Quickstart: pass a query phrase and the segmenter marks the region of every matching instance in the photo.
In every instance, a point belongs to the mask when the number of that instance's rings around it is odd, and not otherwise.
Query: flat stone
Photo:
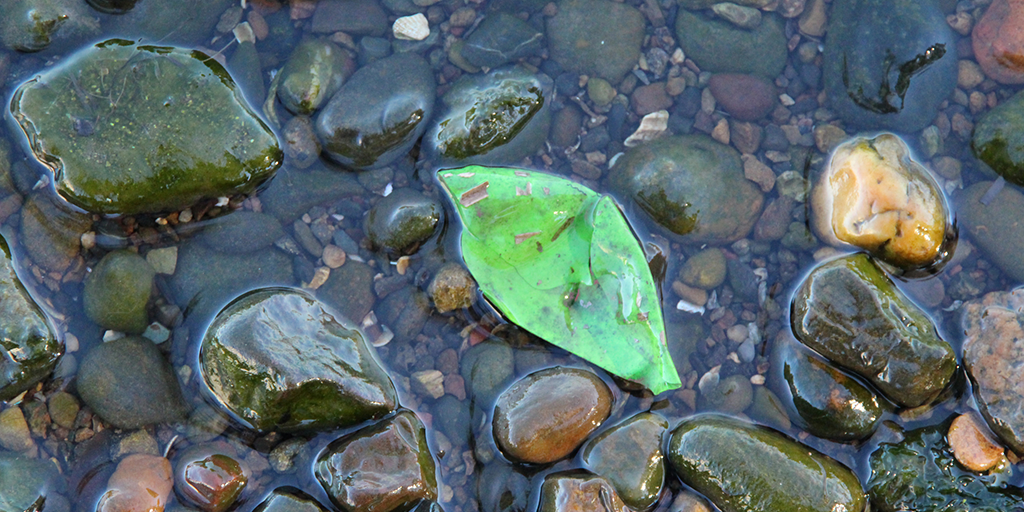
[[[638,61],[644,36],[644,17],[638,10],[629,5],[608,0],[564,0],[557,3],[558,13],[547,20],[548,45],[551,58],[567,69],[575,72],[605,79],[616,85]]]
[[[716,73],[709,79],[708,86],[716,101],[724,110],[740,121],[755,121],[767,115],[776,105],[776,92],[774,86],[762,78],[756,76],[730,73]]]

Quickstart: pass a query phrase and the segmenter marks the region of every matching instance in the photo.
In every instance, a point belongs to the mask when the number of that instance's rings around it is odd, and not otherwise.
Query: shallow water
[[[490,330],[513,346],[517,377],[543,367],[563,365],[592,368],[613,390],[617,399],[604,429],[647,409],[660,413],[672,423],[711,406],[701,400],[698,381],[715,367],[721,375],[770,376],[769,353],[777,333],[789,330],[788,309],[793,290],[819,258],[830,255],[818,241],[803,247],[785,247],[780,242],[745,239],[722,246],[728,258],[739,261],[739,276],[714,289],[702,315],[683,311],[672,285],[683,262],[703,247],[672,240],[639,209],[627,205],[626,214],[642,242],[666,255],[661,283],[666,330],[684,388],[655,396],[626,386],[582,360],[504,324],[481,298],[471,308],[442,315],[431,309],[420,331],[377,348],[377,353],[397,385],[401,405],[424,419],[440,477],[439,501],[446,511],[535,510],[543,477],[552,472],[583,467],[578,455],[548,466],[532,467],[510,463],[495,447],[488,418],[493,405],[468,396],[461,400],[469,418],[469,445],[439,434],[435,400],[409,385],[413,372],[449,368],[451,352],[460,357]],[[188,424],[164,424],[145,429],[171,457],[200,440],[220,439],[252,452],[245,459],[256,471],[236,510],[252,511],[273,488],[294,485],[329,508],[330,501],[310,470],[311,462],[332,441],[356,428],[301,437],[274,433],[261,436],[231,424],[203,405],[209,398],[198,375],[198,341],[211,317],[231,296],[202,303],[177,303],[171,275],[159,275],[149,317],[169,327],[169,340],[160,345],[179,375],[186,400],[195,410]],[[622,98],[603,108],[592,104],[578,74],[564,71],[550,78],[573,95],[555,94],[553,124],[572,122],[567,129],[585,137],[604,126],[610,138],[586,152],[563,148],[551,135],[541,152],[509,165],[559,173],[604,192],[609,165],[641,120],[626,100],[637,86],[692,76],[684,94],[670,97],[670,129],[674,134],[712,133],[728,115],[693,91],[706,91],[708,76],[691,60],[668,64],[660,75],[650,70],[649,49],[660,48],[673,55],[675,0],[625,3],[646,8],[644,61],[617,86]],[[156,248],[183,246],[214,219],[234,209],[261,211],[261,198],[276,186],[274,181],[250,197],[235,197],[227,204],[205,201],[182,213],[94,218],[86,236],[94,245],[74,256],[66,271],[55,273],[40,269],[27,251],[18,211],[8,214],[3,229],[12,246],[22,279],[61,321],[71,341],[53,377],[4,407],[40,400],[60,389],[74,393],[77,362],[104,338],[103,330],[84,317],[81,279],[109,250],[127,247],[144,254]],[[366,192],[356,196],[338,194],[299,212],[300,222],[325,225],[348,234],[361,248],[347,257],[365,261],[375,275],[373,315],[363,323],[370,338],[379,337],[410,312],[383,312],[384,299],[409,287],[424,291],[433,271],[444,261],[458,261],[458,223],[449,204],[441,226],[410,258],[409,268],[400,273],[397,259],[367,247],[361,218],[383,196],[406,186],[443,201],[433,177],[437,166],[422,156],[419,145],[408,156],[383,169],[362,172],[357,179]],[[800,35],[797,18],[788,18],[785,33],[789,39],[788,65],[773,85],[785,103],[753,124],[792,127],[786,151],[758,148],[755,154],[780,178],[766,195],[766,204],[783,194],[784,181],[799,188],[814,177],[828,157],[815,146],[813,127],[837,120],[811,68],[823,66],[822,38]],[[126,27],[119,16],[86,11],[99,25],[36,54],[0,50],[0,88],[7,100],[19,84],[92,42],[120,36],[194,47],[224,57],[235,80],[254,71],[231,65],[237,45],[228,31],[200,30],[195,34],[168,20],[158,33],[140,33],[141,27]],[[69,479],[62,493],[74,510],[92,510],[114,466],[109,450],[128,434],[92,418],[70,431],[47,428],[33,436],[41,459],[53,458]],[[959,254],[936,276],[897,283],[933,317],[942,335],[960,352],[959,305],[992,290],[1008,290],[1015,283],[963,242]],[[301,2],[270,13],[265,0],[246,6],[241,22],[254,11],[264,13],[270,35],[255,44],[263,68],[255,72],[266,89],[300,39],[312,32]],[[986,178],[970,151],[970,139],[950,130],[950,120],[975,121],[988,107],[973,114],[965,91],[959,89],[939,107],[940,155],[962,162],[960,177],[938,177],[947,194]],[[488,5],[446,0],[423,9],[440,40],[415,50],[430,61],[442,94],[465,71],[448,60],[450,42],[472,33],[476,23],[456,27],[450,19],[459,8],[474,10],[478,21]],[[10,147],[15,194],[56,194],[47,170],[32,157],[9,115],[2,131]],[[962,374],[952,391],[926,411],[886,412],[886,419],[907,428],[944,423],[956,412],[975,409],[969,383]],[[868,453],[886,438],[884,432],[863,443],[835,443],[769,421],[771,425],[850,466],[866,482]],[[294,276],[259,283],[292,286],[307,284],[319,260],[297,246],[297,254],[288,254]],[[295,438],[305,440],[290,471],[273,470],[265,461],[274,447]],[[754,327],[760,333],[752,360],[739,362],[739,343],[727,339],[727,330],[738,323]],[[378,39],[335,38],[360,66]],[[299,169],[286,160],[277,178],[314,171],[353,172],[322,157],[309,169]],[[923,162],[929,127],[901,134]],[[671,510],[672,499],[686,488],[671,474],[656,509]],[[507,12],[525,12],[528,23],[543,26],[545,6],[505,6]],[[978,87],[1001,101],[1019,88],[987,81]],[[555,69],[541,53],[522,60],[543,72]],[[782,221],[808,222],[802,199]],[[242,88],[253,109],[261,112],[264,92]],[[241,292],[252,285],[220,275],[223,288]],[[801,62],[797,48],[807,42],[815,49],[807,62]],[[881,124],[860,130],[846,127],[848,135],[881,131]],[[982,1],[957,10],[980,13]],[[291,115],[278,104],[276,112],[283,122]],[[557,115],[566,108],[577,109],[578,117]],[[295,235],[291,220],[282,225],[286,234]],[[496,488],[511,487],[503,502]],[[657,10],[668,23],[655,26]],[[591,166],[599,172],[597,180],[587,173]],[[173,498],[168,510],[181,510]],[[177,252],[180,273],[184,251]],[[286,253],[273,245],[266,251]],[[582,158],[590,167],[572,163]],[[1009,482],[1021,485],[1017,474]]]

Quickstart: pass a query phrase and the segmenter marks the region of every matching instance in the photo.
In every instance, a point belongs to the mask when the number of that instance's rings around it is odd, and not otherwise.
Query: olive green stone
[[[723,512],[751,512],[774,511],[801,512],[832,512],[836,511],[859,512],[866,508],[864,492],[855,474],[837,461],[806,446],[776,431],[739,420],[717,415],[700,415],[685,420],[671,433],[667,458],[682,481],[711,500]]]
[[[753,402],[753,387],[748,378],[743,375],[736,374],[721,379],[717,385],[701,392],[700,401],[701,409],[729,414],[737,414],[742,412]]]
[[[108,214],[136,214],[182,209],[202,199],[249,192],[274,174],[283,157],[274,134],[248,107],[228,73],[216,61],[202,53],[178,48],[141,45],[115,39],[93,45],[65,59],[61,63],[18,87],[10,107],[38,160],[54,171],[55,188],[67,200],[90,212]]]
[[[44,503],[49,503],[55,486],[59,481],[58,467],[52,461],[35,459],[10,453],[0,453],[0,510],[7,511],[31,511],[44,510]]]
[[[724,282],[727,270],[726,260],[723,252],[717,248],[708,248],[697,253],[685,261],[679,273],[680,280],[687,285],[706,290],[714,289]]]
[[[548,45],[551,58],[569,70],[606,79],[612,83],[618,83],[637,63],[644,38],[644,17],[637,9],[628,4],[605,0],[564,0],[557,3],[557,14],[547,20]]]
[[[10,399],[46,377],[56,365],[64,350],[63,343],[58,340],[46,316],[23,285],[16,272],[6,240],[0,235],[0,248],[4,252],[0,256],[0,401]]]
[[[8,0],[3,3],[4,14],[0,19],[0,42],[8,48],[23,52],[34,52],[46,49],[53,42],[61,40],[77,39],[84,36],[93,36],[98,32],[99,26],[85,5],[80,2],[69,2],[61,0]]]
[[[438,312],[444,313],[458,309],[471,307],[477,296],[477,284],[466,268],[457,263],[447,263],[437,271],[428,288],[428,292]]]
[[[408,188],[399,188],[373,206],[367,215],[365,222],[365,231],[374,247],[391,252],[400,253],[425,240],[433,234],[440,219],[442,208],[437,200],[428,198],[419,192]]]
[[[665,467],[661,446],[664,434],[668,427],[668,422],[660,416],[650,413],[640,413],[595,437],[583,450],[582,459],[585,465],[596,474],[608,480],[625,503],[636,510],[645,510],[654,504],[660,495],[664,483]]]
[[[148,262],[136,253],[125,250],[107,253],[85,279],[83,295],[83,302],[86,314],[94,322],[104,328],[132,334],[141,334],[148,325],[147,304],[152,291],[155,272]]]
[[[762,23],[753,29],[744,29],[720,18],[712,18],[702,13],[679,9],[676,20],[675,30],[680,46],[688,58],[692,58],[701,69],[715,73],[736,73],[756,75],[773,81],[785,65],[788,51],[783,19],[777,15],[766,13],[762,16]]]
[[[340,88],[345,78],[344,73],[348,55],[335,44],[327,40],[309,39],[300,43],[293,51],[281,72],[280,84],[277,95],[286,109],[296,114],[309,114],[315,111]]]
[[[865,254],[861,253],[832,260],[813,269],[797,291],[793,300],[791,323],[796,338],[837,365],[867,380],[895,404],[906,407],[915,407],[927,404],[938,396],[950,383],[957,368],[957,362],[952,347],[940,337],[930,318],[897,288],[878,266]]]
[[[1024,125],[1024,93],[1019,92],[984,115],[975,126],[971,142],[975,156],[984,162],[996,172],[1012,183],[1024,186],[1024,134],[1021,133],[1020,126]]]
[[[395,388],[368,345],[363,334],[327,306],[301,291],[287,288],[266,288],[250,292],[236,299],[218,314],[204,335],[200,351],[200,367],[206,385],[222,407],[246,427],[261,431],[312,431],[353,425],[388,414],[398,405]]]
[[[1024,260],[1020,257],[1024,252],[1024,226],[1019,221],[1024,215],[1024,195],[1013,186],[1004,186],[985,205],[981,201],[994,182],[984,181],[972,185],[957,195],[955,202],[958,220],[964,232],[986,257],[1015,282],[1024,282]]]
[[[589,98],[598,106],[602,107],[607,105],[613,101],[617,94],[617,91],[608,81],[601,78],[591,78],[587,83],[587,93]]]
[[[72,428],[77,417],[80,407],[77,399],[72,394],[62,391],[50,395],[48,402],[48,411],[52,421],[61,427],[68,429]]]

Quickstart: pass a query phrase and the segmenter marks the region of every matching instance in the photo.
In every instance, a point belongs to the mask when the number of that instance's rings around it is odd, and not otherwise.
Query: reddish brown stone
[[[773,85],[758,77],[750,75],[726,73],[712,75],[708,84],[710,91],[721,108],[738,120],[745,121],[754,121],[766,116],[775,106],[776,102],[775,89]]]
[[[994,0],[980,20],[975,25],[972,36],[975,57],[986,75],[999,82],[1009,84],[1024,83],[1024,0]]]
[[[190,460],[185,463],[178,489],[179,493],[203,511],[208,512],[222,512],[233,505],[245,487],[248,480],[246,472],[240,463],[232,457],[220,453],[210,455],[204,458]]]
[[[657,82],[652,84],[639,87],[634,90],[631,99],[632,108],[636,114],[642,116],[661,110],[668,110],[673,104],[672,98],[667,94],[664,82]]]

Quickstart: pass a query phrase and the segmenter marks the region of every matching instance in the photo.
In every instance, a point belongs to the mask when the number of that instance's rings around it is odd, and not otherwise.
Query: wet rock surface
[[[293,51],[281,73],[281,83],[277,94],[285,108],[296,114],[309,114],[315,111],[330,98],[340,88],[346,77],[349,56],[331,41],[311,39],[302,42]]]
[[[661,493],[665,478],[665,464],[661,446],[669,422],[656,414],[641,413],[617,425],[595,437],[582,451],[582,459],[585,465],[596,474],[608,480],[624,503],[635,510],[645,510],[656,502]]]
[[[997,173],[1008,181],[1020,185],[1024,185],[1024,139],[1017,128],[1024,122],[1024,94],[1018,93],[989,112],[979,120],[972,135],[971,146],[975,155]]]
[[[1024,3],[1017,0],[995,0],[989,5],[984,14],[975,24],[972,35],[972,43],[974,55],[986,75],[999,82],[1013,84],[1024,83],[1024,70],[1021,65],[1024,60],[1024,25],[1021,20],[1021,14],[1024,10]]]
[[[547,21],[548,48],[553,60],[570,70],[603,78],[612,83],[618,83],[622,78],[636,63],[640,56],[640,49],[644,34],[644,24],[642,14],[631,6],[605,0],[566,0],[558,3],[558,14]]]
[[[310,431],[352,425],[387,414],[397,406],[394,386],[368,348],[363,333],[351,327],[348,320],[303,292],[278,288],[256,290],[239,297],[218,314],[204,336],[200,356],[201,369],[207,386],[220,405],[245,426],[258,430]]]
[[[775,78],[786,64],[786,41],[781,18],[766,13],[761,24],[752,29],[741,28],[725,20],[711,17],[703,13],[681,9],[676,18],[675,31],[680,47],[689,56],[703,69],[716,73],[736,73],[754,75],[767,79]]]
[[[613,487],[603,478],[581,472],[561,472],[547,475],[541,487],[539,507],[539,512],[567,512],[579,510],[585,510],[599,512],[626,512],[630,510],[618,495]]]
[[[222,512],[229,509],[235,504],[247,485],[250,471],[237,457],[233,450],[212,445],[208,446],[198,445],[193,447],[180,457],[176,469],[176,474],[181,476],[175,479],[175,491],[189,502],[204,512]]]
[[[970,239],[991,261],[1016,282],[1024,282],[1024,262],[1017,255],[1019,250],[1024,250],[1024,227],[1015,221],[1017,213],[1024,214],[1024,194],[1011,187],[997,187],[990,181],[982,181],[967,188],[957,198],[958,219],[962,223],[964,232]]]
[[[107,254],[91,272],[85,282],[83,297],[86,314],[101,327],[131,334],[141,334],[149,324],[147,310],[147,306],[153,287],[154,270],[143,257],[129,251],[116,251]]]
[[[415,245],[423,242],[433,234],[441,216],[442,207],[437,201],[412,190],[404,188],[396,191],[381,200],[370,209],[365,221],[368,238],[375,248],[394,253],[401,253]]]

